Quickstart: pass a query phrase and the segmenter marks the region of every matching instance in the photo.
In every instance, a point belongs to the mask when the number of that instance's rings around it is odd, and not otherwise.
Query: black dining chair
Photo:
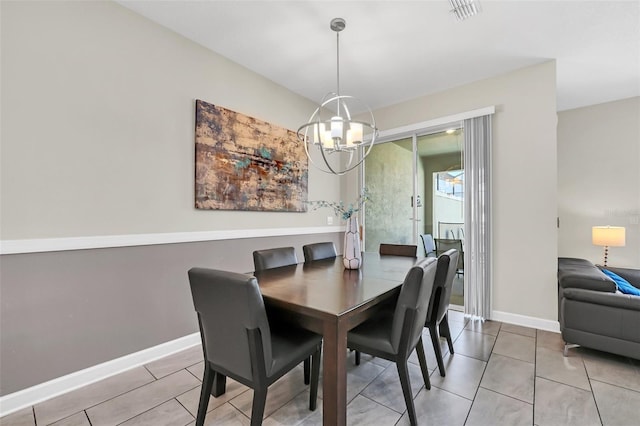
[[[315,243],[302,246],[305,260],[305,264],[313,261],[331,258],[335,258],[337,256],[337,252],[335,246],[333,242],[322,242],[318,243]]]
[[[410,257],[417,257],[417,246],[415,245],[389,244],[387,243],[381,243],[379,246],[379,255],[390,255]],[[355,355],[355,365],[360,365],[361,359],[361,352],[356,350]]]
[[[225,392],[226,376],[230,377],[254,390],[251,420],[251,426],[261,425],[265,407],[268,387],[278,379],[309,357],[313,359],[309,406],[310,411],[316,409],[322,336],[291,326],[281,330],[269,323],[257,280],[254,276],[201,268],[192,268],[188,272],[193,300],[200,328],[204,358],[204,374],[196,422],[196,426],[204,425],[210,393],[216,398]]]
[[[425,256],[428,257],[437,257],[436,252],[436,248],[434,240],[432,235],[430,234],[421,234],[420,236],[422,241],[425,252]]]
[[[408,371],[408,359],[414,348],[417,353],[426,389],[431,388],[422,339],[422,332],[426,319],[429,302],[436,273],[437,263],[436,258],[424,258],[409,270],[402,285],[394,310],[383,310],[377,315],[361,324],[348,332],[347,346],[352,349],[395,362],[398,372],[411,425],[416,425],[417,421]]]
[[[277,248],[261,250],[257,250],[253,252],[254,266],[254,270],[258,271],[297,264],[298,262],[294,247],[280,247],[282,248]]]
[[[436,255],[438,256],[450,249],[454,249],[458,251],[459,255],[456,267],[456,273],[462,275],[464,272],[464,255],[463,244],[462,240],[458,239],[435,239],[436,251]]]
[[[385,243],[381,243],[379,247],[379,255],[391,255],[413,257],[417,257],[417,246],[415,245],[389,244]]]
[[[257,250],[253,252],[254,266],[254,270],[258,271],[275,268],[294,265],[298,263],[298,262],[294,247],[282,247],[280,248],[267,249],[261,250]],[[306,359],[304,363],[304,383],[309,385],[310,377],[310,360]]]
[[[429,330],[441,377],[445,377],[445,369],[439,339],[441,335],[446,338],[448,345],[450,354],[454,353],[452,338],[448,322],[448,308],[460,253],[456,249],[451,249],[438,256],[436,276],[431,296],[425,325]],[[438,333],[440,329],[440,335]]]

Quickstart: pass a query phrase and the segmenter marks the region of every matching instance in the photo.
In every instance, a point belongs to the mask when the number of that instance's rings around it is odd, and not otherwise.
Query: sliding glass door
[[[463,189],[464,169],[462,162],[463,137],[461,128],[447,131],[385,142],[375,145],[365,161],[364,174],[364,183],[370,192],[372,201],[366,205],[364,220],[364,235],[365,251],[377,251],[380,243],[409,244],[418,245],[418,256],[426,255],[421,235],[429,234],[434,238],[448,238],[463,239],[464,229],[463,217],[464,195]],[[456,277],[451,303],[463,307],[463,273]]]
[[[464,262],[455,282],[450,307],[464,309],[466,315],[491,320],[492,245],[491,175],[492,116],[496,108],[491,106],[484,108],[382,131],[375,147],[377,153],[365,160],[359,183],[372,190],[373,200],[365,209],[362,216],[364,247],[366,251],[377,251],[380,242],[417,244],[419,256],[424,253],[420,234],[442,235],[463,241]],[[434,210],[434,198],[441,188],[439,196],[450,197],[456,206],[455,217]],[[463,215],[461,221],[459,214],[461,208]],[[403,164],[399,157],[407,159]],[[443,182],[438,186],[440,177]]]
[[[463,174],[462,153],[463,138],[461,129],[452,129],[448,132],[441,132],[396,140],[375,145],[365,161],[364,174],[364,183],[371,193],[372,202],[367,205],[365,212],[365,251],[376,251],[380,243],[415,244],[419,247],[418,253],[424,255],[420,234],[429,234],[439,238],[438,222],[462,222],[461,184],[456,184]],[[446,189],[441,181],[440,189],[434,176],[450,176]],[[458,206],[453,215],[450,205]],[[458,193],[446,193],[458,189]]]

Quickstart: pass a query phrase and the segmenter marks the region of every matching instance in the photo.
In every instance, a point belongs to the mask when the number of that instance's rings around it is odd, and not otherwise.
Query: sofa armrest
[[[570,288],[577,288],[602,292],[614,293],[617,289],[615,283],[601,271],[595,267],[586,269],[582,268],[576,269],[558,269],[558,282],[560,286],[565,289]]]
[[[613,267],[606,267],[598,265],[599,269],[606,269],[618,275],[623,278],[635,287],[640,289],[640,269],[625,268]]]
[[[616,308],[619,308],[636,311],[640,311],[640,297],[618,293],[612,293],[587,290],[579,288],[565,288],[563,291],[563,296],[567,299],[571,300]]]

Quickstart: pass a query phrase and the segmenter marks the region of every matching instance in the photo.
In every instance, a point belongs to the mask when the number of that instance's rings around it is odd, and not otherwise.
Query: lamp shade
[[[601,226],[596,226],[592,228],[592,242],[594,245],[601,246],[618,247],[625,246],[625,227]]]

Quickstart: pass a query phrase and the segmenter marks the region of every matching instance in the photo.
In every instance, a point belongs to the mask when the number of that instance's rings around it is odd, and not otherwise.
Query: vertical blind
[[[464,184],[465,198],[464,218],[465,228],[465,245],[464,249],[465,261],[464,307],[466,315],[484,320],[491,319],[492,303],[491,289],[492,273],[491,216],[491,144],[492,138],[491,119],[492,115],[486,115],[463,120],[465,142],[464,147],[464,157],[465,180]]]

